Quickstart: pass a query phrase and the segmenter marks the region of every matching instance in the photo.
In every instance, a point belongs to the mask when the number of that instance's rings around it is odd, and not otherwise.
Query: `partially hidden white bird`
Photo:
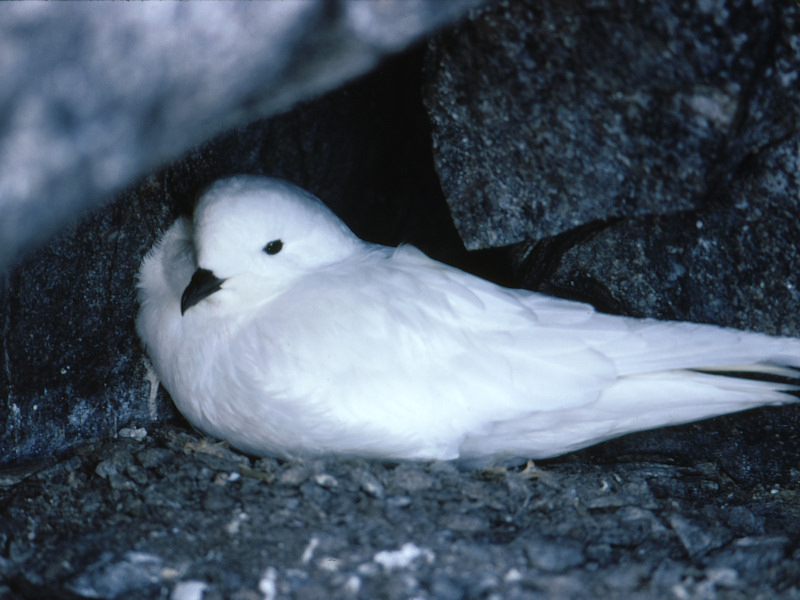
[[[180,217],[163,235],[143,261],[140,272],[137,329],[160,380],[183,415],[196,427],[250,454],[280,456],[334,454],[395,459],[463,459],[489,462],[503,459],[553,457],[631,432],[686,422],[763,405],[793,402],[800,359],[800,341],[701,324],[628,318],[597,313],[591,306],[527,291],[504,288],[431,259],[412,246],[393,248],[362,242],[315,196],[289,183],[267,177],[239,176],[217,182],[200,198],[192,221]]]

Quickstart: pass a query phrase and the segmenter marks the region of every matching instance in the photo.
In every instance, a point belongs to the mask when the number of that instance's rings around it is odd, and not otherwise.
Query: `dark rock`
[[[89,566],[87,570],[76,577],[66,585],[66,589],[84,598],[100,598],[115,599],[128,592],[133,591],[143,596],[148,595],[147,590],[159,584],[162,579],[163,562],[160,557],[152,554],[137,552],[128,552],[120,557],[105,553],[100,556],[97,562]]]
[[[729,527],[738,534],[760,534],[764,532],[763,522],[759,518],[754,515],[752,511],[745,506],[732,506],[726,511],[725,516],[726,522]]]
[[[634,563],[609,570],[605,577],[603,582],[605,587],[609,590],[617,594],[629,593],[640,588],[642,583],[646,581],[650,578],[651,574],[647,566]]]
[[[146,469],[153,469],[165,464],[174,458],[175,454],[171,451],[163,448],[147,448],[136,454],[136,459],[139,464]]]
[[[298,487],[308,479],[310,475],[310,471],[307,466],[302,464],[300,465],[295,465],[283,471],[278,477],[278,482],[287,486]]]
[[[408,493],[418,493],[427,490],[436,486],[436,480],[429,475],[415,468],[412,464],[405,463],[398,466],[391,474],[389,485],[393,492],[396,489]]]
[[[460,514],[454,515],[444,515],[439,524],[443,528],[451,532],[475,534],[486,530],[487,526],[486,520],[476,515]]]
[[[218,486],[210,486],[206,492],[202,503],[203,509],[209,511],[229,511],[235,504],[234,499],[229,496],[225,489]]]
[[[695,557],[707,554],[710,550],[718,548],[730,539],[731,533],[721,528],[709,527],[707,523],[697,524],[681,515],[670,515],[667,520],[690,556]]]
[[[375,498],[382,500],[385,496],[385,489],[383,484],[379,481],[375,475],[365,468],[357,470],[354,475],[359,485],[366,493]]]
[[[790,542],[785,536],[779,535],[767,536],[742,537],[732,543],[710,561],[710,566],[720,568],[724,567],[733,569],[741,576],[751,579],[757,579],[787,559],[787,548]]]
[[[559,573],[567,571],[583,564],[585,560],[581,545],[565,540],[556,541],[540,539],[527,543],[526,552],[532,566],[543,571]]]
[[[764,167],[755,174],[739,173],[725,191],[719,190],[726,208],[714,205],[689,213],[614,224],[594,236],[591,240],[566,252],[549,285],[565,290],[586,287],[586,280],[595,282],[622,312],[634,315],[712,323],[784,335],[797,335],[800,330],[796,312],[786,308],[800,304],[799,280],[790,265],[800,257],[796,240],[796,219],[800,217],[796,195],[790,187],[775,189],[768,180],[790,173],[796,156],[792,148],[800,139],[799,135],[786,141],[788,145],[765,150],[758,156]]]
[[[445,577],[438,577],[432,582],[430,587],[432,597],[442,600],[459,600],[464,598],[464,590],[457,582]],[[479,590],[474,590],[473,593],[477,598]],[[480,590],[486,593],[492,591],[490,590]]]
[[[425,100],[432,117],[437,168],[458,229],[469,249],[497,246],[556,234],[598,219],[665,213],[696,208],[711,199],[763,151],[789,140],[800,114],[797,50],[797,5],[770,6],[741,2],[679,6],[657,2],[637,4],[613,0],[580,5],[551,2],[498,2],[432,43]]]
[[[688,473],[714,473],[707,457],[688,459],[686,467],[659,462],[605,464],[588,453],[540,466],[550,481],[514,479],[529,491],[509,496],[505,476],[489,478],[472,471],[433,464],[385,465],[368,461],[329,460],[270,464],[276,478],[270,482],[244,476],[220,481],[217,470],[208,468],[204,452],[193,451],[146,466],[138,458],[131,464],[139,470],[135,487],[114,489],[108,480],[94,474],[75,490],[69,477],[93,465],[131,455],[128,439],[110,439],[99,445],[81,467],[69,456],[48,466],[51,476],[41,479],[35,474],[0,488],[0,585],[23,598],[167,598],[186,581],[208,584],[204,598],[319,597],[375,598],[438,597],[492,598],[603,597],[792,598],[800,582],[798,537],[784,533],[785,523],[797,517],[797,471],[778,493],[761,492],[769,478],[752,487],[735,482],[707,490],[701,498],[650,497],[639,483],[657,478],[670,490]],[[145,437],[136,457],[169,457],[174,439],[201,449],[205,440],[193,433],[164,424],[161,434]],[[730,499],[750,497],[749,511],[762,517],[763,532],[732,538],[722,518],[731,510]],[[589,506],[599,494],[611,494],[618,487],[646,498],[650,508]],[[392,507],[393,474],[399,481],[440,482],[423,486],[404,509]],[[366,470],[384,483],[388,495],[382,499],[367,494],[358,482]],[[338,486],[324,488],[313,479],[322,473],[337,478]],[[280,477],[304,470],[304,482],[286,486]],[[504,539],[488,535],[503,522],[514,527]],[[243,462],[230,457],[228,472]],[[402,511],[400,520],[391,520],[394,511]],[[457,528],[445,530],[448,518]],[[605,480],[611,488],[598,492]]]

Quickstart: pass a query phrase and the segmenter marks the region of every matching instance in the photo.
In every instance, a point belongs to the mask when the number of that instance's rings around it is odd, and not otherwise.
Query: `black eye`
[[[270,255],[274,255],[280,252],[283,246],[282,240],[278,239],[270,242],[264,247],[263,251]]]

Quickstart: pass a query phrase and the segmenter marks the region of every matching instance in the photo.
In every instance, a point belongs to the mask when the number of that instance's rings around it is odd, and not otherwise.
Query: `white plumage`
[[[411,246],[392,248],[362,242],[318,199],[289,183],[264,177],[241,176],[217,182],[200,198],[193,222],[180,218],[158,241],[142,263],[139,284],[140,311],[136,326],[158,375],[180,411],[198,428],[252,454],[281,456],[332,453],[398,459],[453,459],[494,460],[511,457],[544,458],[566,453],[629,432],[680,423],[763,405],[791,402],[794,385],[700,372],[726,370],[792,377],[800,363],[800,341],[705,325],[626,318],[596,313],[590,306],[526,291],[506,289],[433,260]]]

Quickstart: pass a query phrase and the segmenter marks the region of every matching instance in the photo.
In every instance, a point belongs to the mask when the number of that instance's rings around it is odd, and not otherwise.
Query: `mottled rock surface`
[[[584,243],[569,249],[548,284],[563,289],[602,289],[606,298],[621,312],[634,315],[713,323],[781,335],[800,336],[800,275],[795,267],[799,260],[798,227],[800,220],[800,133],[779,145],[763,150],[751,158],[750,169],[738,171],[720,198],[692,211],[614,223]]]
[[[439,600],[468,598],[685,599],[797,598],[800,593],[800,473],[793,468],[777,479],[770,473],[754,473],[747,482],[732,475],[713,459],[639,452],[633,457],[611,443],[603,447],[609,454],[585,452],[534,467],[478,471],[460,470],[452,463],[414,464],[332,459],[307,462],[255,460],[210,443],[181,428],[162,426],[139,441],[129,438],[85,444],[60,461],[32,464],[0,473],[0,596],[14,600],[33,598],[183,599],[344,598],[427,598]],[[701,425],[667,432],[676,439],[703,433]],[[756,448],[746,442],[739,447],[738,458],[745,462]]]
[[[800,8],[795,1],[755,4],[747,1],[674,3],[613,0],[574,3],[530,1],[497,3],[434,42],[427,69],[430,75],[425,97],[432,118],[437,169],[457,227],[469,249],[492,247],[558,234],[579,225],[616,216],[632,217],[696,209],[724,195],[729,182],[774,146],[787,146],[795,155],[800,111]]]

